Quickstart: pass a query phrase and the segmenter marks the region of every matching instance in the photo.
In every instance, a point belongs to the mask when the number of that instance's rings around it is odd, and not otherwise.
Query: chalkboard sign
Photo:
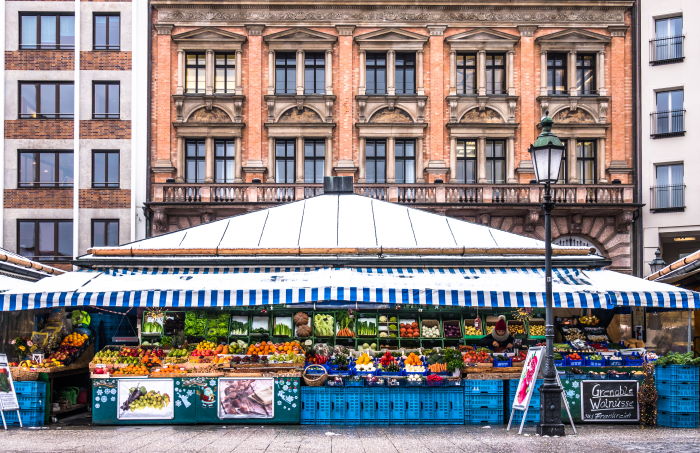
[[[638,381],[634,380],[586,380],[581,382],[581,418],[583,422],[598,422],[611,423],[618,422],[622,423],[639,421],[638,388]]]

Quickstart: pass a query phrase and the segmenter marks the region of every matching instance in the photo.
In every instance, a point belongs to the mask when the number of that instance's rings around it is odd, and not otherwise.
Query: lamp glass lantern
[[[553,121],[550,117],[546,116],[541,122],[542,131],[533,145],[530,146],[529,150],[534,167],[537,181],[542,184],[551,184],[556,183],[559,178],[560,169],[563,158],[565,147],[559,138],[551,132]]]
[[[662,269],[667,266],[667,264],[663,259],[661,256],[661,252],[659,248],[655,251],[655,258],[651,261],[649,262],[649,266],[652,274],[658,272]]]

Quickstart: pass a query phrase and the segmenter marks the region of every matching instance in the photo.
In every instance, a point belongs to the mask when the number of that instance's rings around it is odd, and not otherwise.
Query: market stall
[[[1,310],[96,307],[115,310],[133,306],[138,312],[138,345],[110,344],[98,351],[90,365],[93,381],[92,406],[94,423],[226,423],[231,422],[302,423],[503,423],[512,389],[511,380],[519,378],[525,351],[544,340],[544,244],[535,240],[425,212],[350,194],[325,195],[212,223],[118,247],[94,249],[78,262],[85,270],[43,280],[22,291],[0,293]],[[642,306],[694,309],[700,305],[700,294],[603,270],[606,260],[578,247],[554,248],[554,304],[560,318],[558,337],[559,368],[569,375],[604,381],[638,379],[643,361],[655,359],[637,344],[624,345],[610,339],[607,312]]]

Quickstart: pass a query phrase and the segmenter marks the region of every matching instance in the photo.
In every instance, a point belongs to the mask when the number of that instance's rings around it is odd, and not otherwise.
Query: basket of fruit
[[[480,338],[484,336],[482,328],[482,324],[480,319],[476,318],[477,319],[464,319],[464,337],[469,339]]]
[[[318,387],[324,385],[328,378],[328,374],[326,368],[321,365],[313,364],[306,367],[302,376],[306,385],[314,387]],[[316,374],[311,372],[312,370],[316,370],[320,372],[320,374]]]
[[[533,338],[545,338],[545,320],[538,318],[534,318],[529,320],[528,325],[529,336]]]
[[[526,335],[525,326],[524,321],[514,320],[510,320],[507,325],[509,333],[514,336],[522,336]]]
[[[584,362],[585,366],[590,367],[599,367],[604,366],[605,361],[604,360],[602,355],[598,354],[591,354],[589,355],[588,355],[584,358]]]
[[[583,366],[583,358],[577,353],[571,353],[566,356],[566,366],[574,367],[577,366]]]
[[[443,332],[445,338],[459,338],[462,336],[460,326],[460,322],[457,320],[447,320],[443,322]]]

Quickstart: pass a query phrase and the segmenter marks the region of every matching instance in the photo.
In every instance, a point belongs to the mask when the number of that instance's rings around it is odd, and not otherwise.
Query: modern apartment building
[[[700,38],[692,32],[694,23],[700,20],[700,3],[693,0],[670,0],[664,1],[642,0],[640,8],[640,31],[642,47],[641,56],[641,147],[640,162],[642,198],[644,203],[643,214],[644,276],[651,273],[648,265],[655,257],[655,250],[660,249],[663,260],[668,264],[700,249],[700,178],[695,178],[700,172],[700,154],[697,147],[700,140],[700,130],[694,129],[700,108],[700,93],[692,82],[696,70],[700,68],[700,58],[691,50],[700,46]]]
[[[537,123],[547,111],[556,121],[554,131],[568,147],[559,185],[555,186],[554,236],[559,244],[589,245],[611,260],[613,268],[631,272],[631,226],[638,206],[634,201],[632,0],[529,0],[517,2],[479,1],[398,4],[369,0],[348,3],[322,0],[281,3],[265,1],[185,1],[153,0],[151,117],[149,210],[153,235],[280,203],[317,195],[324,175],[353,175],[356,192],[535,237],[542,237],[541,187],[533,183],[534,173],[528,150],[538,134]]]
[[[0,241],[3,247],[28,257],[62,267],[91,246],[122,243],[145,235],[145,223],[142,207],[145,200],[146,170],[147,74],[148,6],[146,0],[128,1],[5,1],[0,4],[1,37],[0,75],[2,118],[0,125],[0,185],[3,189],[1,204]]]

